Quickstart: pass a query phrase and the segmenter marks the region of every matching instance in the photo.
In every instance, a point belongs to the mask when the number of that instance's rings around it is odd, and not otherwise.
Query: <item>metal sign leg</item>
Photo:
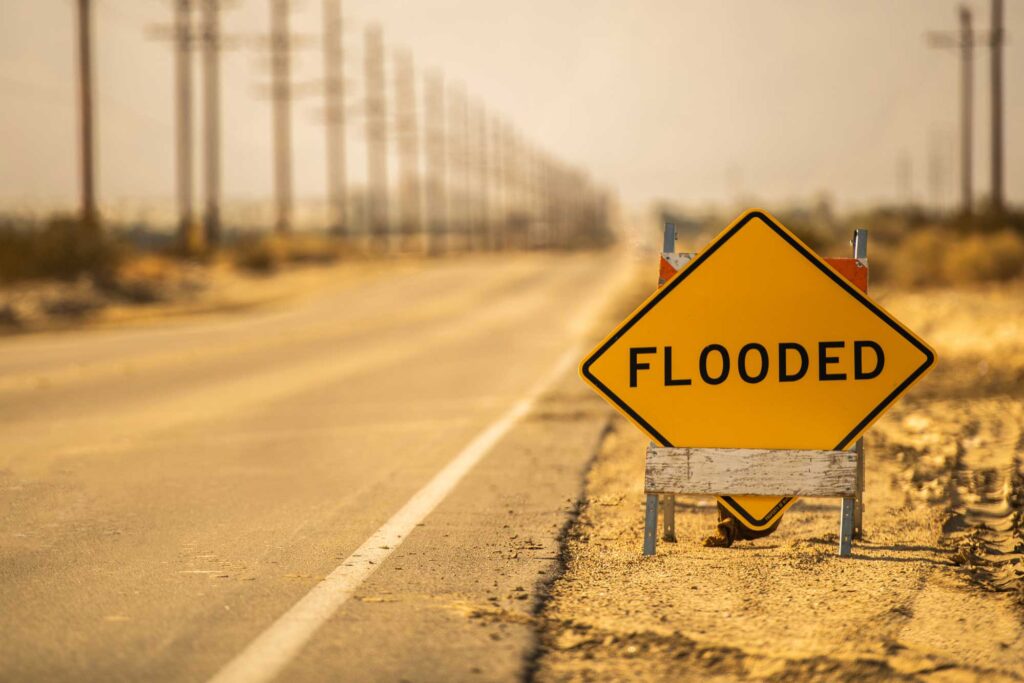
[[[663,508],[663,531],[662,540],[668,542],[677,542],[675,530],[675,496],[671,494],[662,497],[661,503]]]
[[[861,540],[863,536],[863,521],[864,505],[863,498],[865,487],[865,453],[863,438],[858,440],[856,444],[857,462],[857,480],[856,499],[853,514],[853,525],[852,538],[855,540]]]
[[[852,497],[842,499],[839,541],[839,557],[850,557],[851,553],[853,526],[853,518],[856,499]]]
[[[646,497],[646,505],[643,552],[644,556],[653,556],[656,552],[658,512],[658,495],[649,493]]]

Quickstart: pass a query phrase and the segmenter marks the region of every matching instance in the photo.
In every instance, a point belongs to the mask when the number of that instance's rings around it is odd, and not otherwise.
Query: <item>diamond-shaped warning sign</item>
[[[582,361],[582,377],[652,439],[663,446],[786,449],[845,449],[935,363],[935,354],[930,347],[840,275],[770,215],[754,209],[742,215],[625,320]],[[771,526],[792,503],[793,498],[738,496],[719,499],[748,526],[757,530]]]

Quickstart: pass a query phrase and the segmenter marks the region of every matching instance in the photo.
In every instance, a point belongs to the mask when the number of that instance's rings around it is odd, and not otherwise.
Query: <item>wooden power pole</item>
[[[387,192],[388,180],[387,157],[387,122],[385,92],[383,40],[380,26],[371,25],[366,28],[364,42],[365,94],[365,119],[367,142],[367,211],[371,241],[374,248],[382,251],[388,247],[388,205]]]
[[[991,199],[993,212],[1002,213],[1004,209],[1004,197],[1003,100],[1002,79],[1003,81],[1002,50],[1004,39],[1003,16],[1003,0],[992,0],[991,13],[991,126]]]
[[[77,0],[79,91],[80,147],[80,212],[82,223],[94,227],[97,223],[97,214],[95,198],[95,170],[92,83],[91,20],[91,0]]]
[[[192,119],[192,70],[191,47],[192,38],[191,21],[192,0],[175,0],[174,31],[175,62],[176,106],[177,188],[178,200],[178,238],[180,246],[186,250],[191,249],[191,231],[194,220],[193,193],[193,142]]]
[[[960,25],[961,67],[961,178],[962,210],[965,215],[971,215],[973,208],[972,174],[973,170],[972,155],[973,99],[973,36],[970,9],[962,5],[959,10]]]
[[[486,250],[493,249],[494,245],[490,219],[490,205],[489,168],[487,125],[488,117],[486,109],[482,103],[478,103],[475,113],[475,125],[473,133],[476,140],[476,164],[474,170],[477,177],[477,187],[476,196],[479,243],[480,248]]]
[[[340,236],[347,236],[347,184],[345,130],[346,123],[343,33],[343,18],[340,0],[322,0],[323,24],[324,87],[326,127],[326,177],[330,231]]]
[[[961,6],[958,11],[960,25],[958,33],[946,32],[931,32],[928,36],[930,44],[934,47],[959,49],[960,55],[960,98],[961,200],[961,210],[964,215],[971,215],[973,208],[972,174],[973,170],[972,130],[973,122],[973,47],[975,40],[972,30],[971,10],[965,6]]]
[[[424,87],[425,155],[426,177],[426,205],[428,221],[427,252],[431,255],[440,255],[446,250],[448,229],[445,166],[446,151],[445,147],[444,86],[443,76],[437,71],[426,76]]]
[[[281,234],[290,233],[292,226],[293,198],[291,140],[291,90],[290,59],[291,45],[288,21],[289,0],[270,0],[270,44],[272,117],[274,148],[274,181],[276,208],[275,231]]]
[[[468,121],[467,98],[464,88],[457,85],[448,88],[446,92],[447,102],[446,125],[446,143],[448,175],[448,218],[450,234],[458,234],[459,248],[466,249],[471,248],[470,237],[468,151]]]
[[[403,243],[402,248],[409,249],[421,233],[421,202],[419,176],[419,143],[414,68],[411,54],[407,51],[401,51],[395,54],[394,65],[395,105],[396,114],[395,118],[398,155],[400,228]]]
[[[220,102],[220,48],[219,0],[201,0],[201,26],[203,93],[204,173],[205,197],[204,224],[206,247],[216,247],[221,241],[220,197],[221,189]]]

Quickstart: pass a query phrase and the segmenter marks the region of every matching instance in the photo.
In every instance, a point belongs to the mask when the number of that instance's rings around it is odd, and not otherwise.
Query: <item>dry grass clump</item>
[[[997,232],[963,234],[947,228],[930,227],[915,230],[902,239],[894,248],[890,257],[872,262],[872,279],[906,287],[921,287],[1007,281],[1024,275],[1024,236],[1008,227]]]
[[[342,241],[327,235],[305,234],[301,235],[274,235],[254,237],[241,240],[234,248],[233,263],[240,268],[263,273],[275,272],[288,264],[329,264],[351,255],[353,251]]]
[[[174,300],[197,292],[203,288],[204,282],[201,273],[202,269],[194,264],[189,264],[169,256],[156,253],[136,254],[122,263],[105,289],[119,298],[130,302],[143,304]]]
[[[943,263],[945,278],[951,283],[1011,280],[1024,272],[1024,237],[1008,228],[994,234],[988,235],[977,234],[971,235],[960,241],[958,245],[945,253]]]
[[[43,279],[73,280],[83,275],[89,275],[99,282],[107,281],[113,276],[124,257],[124,250],[97,226],[84,223],[74,218],[55,217],[39,225],[16,225],[12,223],[0,224],[0,282],[14,282],[22,280]]]

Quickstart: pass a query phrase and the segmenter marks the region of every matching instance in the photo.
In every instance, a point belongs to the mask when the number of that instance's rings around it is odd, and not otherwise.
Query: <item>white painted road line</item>
[[[210,681],[214,683],[252,683],[272,681],[300,651],[315,633],[404,540],[447,496],[472,469],[520,419],[527,415],[539,397],[562,375],[577,362],[581,350],[572,348],[561,356],[551,371],[503,415],[478,435],[396,513],[341,564],[219,671]]]

